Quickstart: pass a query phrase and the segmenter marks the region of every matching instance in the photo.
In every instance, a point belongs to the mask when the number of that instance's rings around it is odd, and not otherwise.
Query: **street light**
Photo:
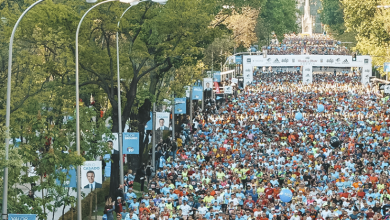
[[[76,33],[76,48],[75,52],[76,66],[76,123],[76,142],[77,152],[80,156],[80,131],[79,100],[79,69],[78,46],[78,40],[79,32],[82,22],[86,16],[90,11],[96,7],[105,3],[111,2],[118,1],[118,0],[106,0],[91,7],[82,17],[78,25]],[[118,132],[120,167],[120,183],[123,182],[123,161],[122,136],[122,125],[121,110],[120,87],[120,82],[119,59],[119,44],[118,39],[119,35],[117,31],[117,38],[116,42],[117,50],[117,66],[118,102],[118,124],[119,128]],[[80,190],[81,186],[81,174],[80,165],[77,168],[77,189],[78,187],[77,196],[77,220],[81,220],[81,194]],[[128,3],[132,5],[127,8],[124,12],[121,17],[122,18],[127,11],[133,6],[141,2],[137,0],[119,0],[119,2],[124,3]],[[165,4],[168,0],[148,0],[150,1],[157,2],[161,4]],[[96,2],[96,0],[85,0],[88,2]],[[118,27],[119,27],[120,22],[119,20]]]
[[[13,30],[11,34],[9,46],[8,69],[7,90],[6,113],[6,127],[5,150],[5,160],[8,161],[9,142],[10,138],[10,116],[11,94],[11,84],[12,62],[12,58],[13,42],[15,33],[18,26],[21,20],[29,10],[38,4],[44,1],[45,0],[38,0],[26,9],[21,15],[14,26]],[[8,185],[8,167],[5,167],[4,170],[3,192],[2,213],[2,219],[8,219],[7,213],[7,209]],[[7,19],[2,17],[1,19],[3,23],[7,23]]]

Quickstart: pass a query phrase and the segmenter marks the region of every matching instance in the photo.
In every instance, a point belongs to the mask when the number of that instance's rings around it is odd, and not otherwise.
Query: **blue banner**
[[[221,82],[221,78],[220,71],[216,71],[218,72],[214,72],[214,82]]]
[[[203,88],[200,86],[195,86],[193,87],[192,98],[194,100],[202,100],[203,94]]]
[[[105,159],[106,165],[104,171],[104,176],[106,177],[110,177],[111,171],[111,155],[109,154],[105,154],[103,158],[104,161]]]
[[[175,98],[175,112],[173,113],[178,114],[186,114],[186,98]]]
[[[384,63],[384,72],[390,72],[390,63]]]
[[[36,220],[36,214],[8,214],[8,219],[11,220]]]
[[[66,178],[66,179],[63,184],[64,187],[77,187],[76,180],[77,182],[76,174],[76,170],[72,167],[70,167],[69,171],[69,173],[67,169],[58,170],[57,172],[67,173]],[[61,181],[58,179],[56,179],[56,183],[57,185],[61,185]]]
[[[236,57],[235,55],[235,63],[238,64],[242,64],[242,56],[241,55],[237,55]]]
[[[139,133],[137,132],[132,132],[128,133],[123,133],[123,154],[139,154]]]
[[[150,112],[150,118],[151,118],[147,123],[145,127],[145,130],[152,130],[153,126],[153,114],[154,113]]]

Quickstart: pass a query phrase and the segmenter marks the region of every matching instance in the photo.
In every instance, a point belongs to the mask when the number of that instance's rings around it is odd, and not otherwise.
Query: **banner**
[[[224,94],[233,94],[233,90],[232,86],[224,86]]]
[[[231,81],[232,83],[237,84],[238,84],[238,79],[236,78],[232,78]]]
[[[202,100],[203,94],[203,88],[200,86],[195,86],[193,87],[192,96],[192,100]]]
[[[175,98],[175,110],[174,114],[186,114],[186,98]]]
[[[213,88],[213,79],[211,78],[204,78],[203,81],[203,87],[204,91],[211,91]]]
[[[311,84],[313,81],[312,66],[304,66],[303,69],[303,84]]]
[[[242,64],[242,56],[241,55],[237,55],[236,57],[235,55],[235,63],[238,64]]]
[[[102,188],[102,165],[101,161],[85,161],[83,166],[81,166],[81,184],[82,188],[87,189]]]
[[[8,219],[11,220],[36,220],[36,214],[8,214]]]
[[[111,155],[109,154],[105,154],[103,157],[104,162],[105,160],[106,165],[104,169],[104,176],[106,177],[110,177],[111,171]]]
[[[214,82],[221,82],[221,75],[219,70],[218,72],[214,72]]]
[[[219,94],[220,92],[220,90],[218,82],[214,82],[214,86],[216,89],[215,93]]]
[[[113,133],[111,134],[115,137],[111,138],[106,137],[103,133],[102,138],[103,140],[107,140],[108,146],[109,144],[110,149],[113,149],[117,151],[119,150],[118,135],[118,133]]]
[[[151,119],[147,122],[145,126],[145,130],[152,130],[153,129],[152,125],[153,127],[153,114],[154,113],[150,112],[150,117]]]
[[[164,130],[169,130],[170,117],[170,113],[162,112],[156,112],[156,129],[157,131]]]
[[[385,85],[384,88],[384,93],[390,94],[390,85]]]
[[[139,154],[139,133],[137,132],[131,132],[127,133],[123,133],[123,154]]]
[[[384,62],[384,72],[390,72],[390,63],[386,62],[385,64]]]
[[[62,184],[65,187],[77,187],[76,169],[75,169],[72,167],[71,166],[68,173],[68,169],[65,169],[57,170],[57,172],[67,173],[66,178],[66,179]],[[61,181],[60,181],[57,177],[56,182],[57,185],[61,185]]]

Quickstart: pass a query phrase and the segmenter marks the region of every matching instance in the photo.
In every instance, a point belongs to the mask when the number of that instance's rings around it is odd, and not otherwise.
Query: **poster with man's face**
[[[210,89],[210,92],[213,88],[213,79],[211,78],[204,78],[203,81],[203,88],[205,91],[209,91]]]
[[[102,187],[102,162],[100,161],[85,161],[83,166],[81,166],[81,184],[82,188],[87,189],[103,188]]]
[[[106,137],[107,136],[103,134],[103,140],[106,140],[110,149],[115,150],[117,150],[118,152],[119,148],[118,137],[118,133],[113,133],[111,134],[115,137],[112,138]]]
[[[170,117],[170,113],[162,112],[156,112],[156,130],[159,131],[165,130],[169,130]]]

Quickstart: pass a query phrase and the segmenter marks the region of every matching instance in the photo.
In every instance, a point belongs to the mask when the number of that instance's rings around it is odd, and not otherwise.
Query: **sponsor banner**
[[[232,86],[224,86],[224,93],[227,94],[233,94],[233,90]]]
[[[386,62],[385,64],[384,62],[384,72],[390,72],[390,63]]]
[[[238,79],[236,78],[232,78],[231,81],[232,83],[237,84],[238,84]]]
[[[193,86],[195,87],[191,87],[193,88],[192,95],[192,100],[202,100],[203,94],[203,88],[200,86]]]
[[[61,172],[66,174],[66,178],[61,184],[61,180],[57,178],[56,180],[56,184],[59,185],[61,185],[65,187],[72,187],[76,188],[77,187],[76,180],[77,182],[76,173],[76,169],[75,169],[72,167],[69,168],[71,169],[62,169],[57,171],[57,172]]]
[[[175,112],[173,113],[178,114],[186,114],[186,98],[175,98]]]
[[[220,92],[220,90],[218,82],[214,82],[214,86],[216,90],[215,89],[215,93],[219,94]]]
[[[81,166],[81,183],[82,188],[87,189],[102,188],[102,162],[100,161],[85,161],[83,166]]]
[[[123,147],[123,154],[139,154],[139,133],[137,132],[130,132],[128,133],[123,133],[123,143],[122,141]]]
[[[390,94],[390,85],[384,85],[384,93]]]
[[[169,130],[170,117],[170,113],[162,112],[156,112],[156,130],[159,131],[165,130]]]
[[[214,77],[214,82],[221,82],[221,76],[220,71],[216,71],[218,72],[214,72],[213,79]]]
[[[36,214],[8,214],[8,219],[11,220],[36,220]]]
[[[235,63],[238,64],[242,64],[242,56],[241,55],[237,55],[236,57],[235,55]]]
[[[154,113],[150,112],[150,120],[146,123],[145,128],[145,130],[152,130],[153,129],[152,125],[153,127],[153,114]]]
[[[303,83],[306,84],[311,84],[313,81],[312,67],[310,66],[304,66],[303,69],[303,73],[302,71],[303,77]]]

